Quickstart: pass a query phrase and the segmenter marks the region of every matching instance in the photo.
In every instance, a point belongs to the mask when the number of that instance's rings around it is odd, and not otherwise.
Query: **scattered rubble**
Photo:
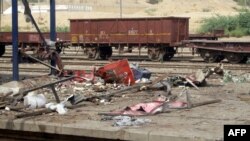
[[[223,77],[223,82],[226,83],[230,82],[237,83],[241,83],[250,82],[250,73],[246,73],[239,75],[233,75],[233,73],[231,71],[227,70],[226,70]]]
[[[113,116],[119,116],[111,118],[116,121],[113,126],[129,126],[140,125],[149,122],[148,120],[132,118],[126,116],[131,116],[154,115],[160,113],[168,112],[172,109],[185,109],[212,103],[220,102],[220,100],[214,100],[197,103],[192,103],[189,97],[187,86],[194,86],[197,90],[201,86],[205,86],[207,78],[214,73],[221,75],[223,75],[223,65],[219,64],[216,68],[207,68],[204,70],[199,70],[193,74],[185,76],[175,76],[169,77],[169,74],[165,74],[152,81],[150,80],[151,76],[151,72],[144,68],[140,68],[138,64],[129,64],[127,60],[119,60],[103,66],[97,69],[93,68],[91,72],[87,73],[83,70],[75,70],[64,72],[64,77],[63,78],[47,76],[23,80],[18,82],[10,82],[0,86],[0,96],[1,100],[0,107],[11,111],[25,111],[26,109],[30,112],[27,112],[15,115],[15,118],[21,118],[40,115],[46,113],[56,112],[60,115],[67,114],[68,110],[81,105],[84,101],[88,101],[100,105],[112,104],[114,95],[122,97],[126,94],[132,94],[141,91],[162,91],[163,93],[156,100],[149,102],[143,102],[128,106],[123,109],[105,113],[99,113],[100,115]],[[172,86],[185,86],[180,96],[172,95]],[[186,101],[182,101],[177,99],[184,94],[186,95]],[[60,93],[60,98],[57,93]],[[61,99],[65,99],[62,102]]]
[[[130,64],[130,67],[133,73],[135,81],[137,81],[137,83],[140,82],[145,82],[146,80],[146,83],[148,79],[148,82],[151,76],[151,72],[148,70],[144,68],[140,68],[138,64]]]
[[[151,123],[151,120],[149,119],[142,118],[138,118],[127,116],[104,116],[102,119],[103,121],[112,120],[114,121],[113,126],[121,127],[128,126],[139,126],[149,123]]]
[[[200,89],[196,86],[206,86],[206,79],[210,77],[213,73],[223,76],[224,74],[223,64],[217,64],[219,65],[213,68],[205,68],[202,70],[197,70],[196,72],[186,76],[180,76],[180,75],[169,77],[167,79],[167,83],[168,81],[171,85],[172,86],[182,86],[187,85],[195,87],[196,89]]]
[[[52,110],[52,111],[56,111],[59,113],[57,114],[63,115],[67,113],[67,107],[66,109],[64,103],[54,104],[56,103],[47,103],[45,106],[46,108]]]
[[[124,116],[137,116],[154,115],[159,113],[163,113],[170,112],[171,109],[188,109],[199,106],[215,103],[221,102],[221,100],[217,99],[216,100],[206,101],[198,103],[192,103],[189,95],[187,87],[184,87],[184,88],[180,95],[181,97],[184,93],[186,96],[186,102],[180,101],[177,100],[177,96],[169,95],[169,97],[163,96],[160,95],[157,100],[150,102],[141,103],[134,105],[125,107],[124,109],[120,110],[115,110],[110,112],[104,113],[99,113],[100,115],[115,116],[123,115]]]
[[[125,84],[129,86],[134,84],[135,82],[134,76],[132,70],[131,70],[127,60],[120,60],[113,62],[104,66],[99,68],[96,72],[96,76],[98,76],[104,79],[105,83],[121,83]]]
[[[34,92],[30,92],[25,96],[24,97],[24,106],[29,108],[32,109],[40,108],[45,107],[45,105],[47,102],[47,100],[43,94],[37,94],[36,91],[32,91]]]

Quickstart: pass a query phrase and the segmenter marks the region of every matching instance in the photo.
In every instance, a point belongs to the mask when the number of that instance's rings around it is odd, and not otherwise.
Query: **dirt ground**
[[[223,111],[227,114],[234,111],[241,112],[237,110],[243,109],[248,110],[250,102],[250,98],[243,98],[250,95],[249,83],[241,83],[237,84],[231,83],[224,84],[217,79],[210,79],[207,86],[201,87],[199,91],[191,87],[189,90],[192,102],[196,103],[203,101],[216,99],[220,99],[223,101],[219,104],[213,104],[209,105],[201,106],[201,108],[208,109],[212,107],[220,109],[218,106],[220,105],[222,109],[228,109],[228,111]],[[121,109],[127,106],[132,105],[143,102],[149,102],[154,100],[161,94],[165,93],[161,91],[152,91],[150,92],[143,92],[123,94],[112,99],[111,103],[106,105],[100,104],[101,105],[89,104],[92,106],[81,107],[83,108],[78,108],[74,110],[70,110],[68,114],[64,116],[60,116],[56,114],[52,114],[48,117],[47,115],[37,117],[37,119],[48,120],[51,122],[65,122],[65,117],[71,119],[66,122],[74,122],[74,120],[80,120],[84,118],[95,120],[100,120],[101,117],[96,114],[99,112],[108,112],[117,109]],[[239,107],[235,107],[235,105],[229,106],[231,105],[222,105],[226,101],[232,101],[241,103],[243,105],[239,105]],[[172,89],[172,95],[179,95],[183,89],[183,88],[176,87]],[[178,99],[185,102],[185,94]],[[240,117],[233,117],[236,118],[246,118],[248,117],[237,115]],[[189,112],[192,112],[192,109],[190,109]],[[242,114],[246,114],[248,113],[240,113]],[[226,118],[231,118],[229,117],[223,117]],[[250,119],[245,119],[246,121]],[[202,114],[202,112],[198,114]],[[168,114],[171,115],[172,113]],[[207,117],[202,117],[205,118]]]
[[[222,82],[222,77],[213,74],[211,77],[207,79],[207,84],[203,87],[199,87],[199,91],[191,86],[188,90],[192,103],[202,102],[211,100],[220,99],[222,102],[213,104],[201,106],[189,109],[176,110],[172,110],[168,113],[163,113],[151,116],[137,117],[151,120],[151,122],[140,126],[121,127],[121,129],[137,129],[142,131],[147,131],[149,130],[162,132],[167,131],[168,134],[175,135],[178,137],[198,137],[220,140],[223,136],[223,125],[228,124],[250,124],[250,91],[249,82],[237,83],[230,82],[226,83]],[[111,129],[114,122],[113,120],[103,121],[104,116],[98,115],[98,113],[109,112],[113,110],[123,109],[128,106],[144,102],[150,102],[156,99],[161,94],[165,95],[165,91],[143,91],[141,92],[128,92],[119,94],[112,98],[110,102],[97,104],[90,102],[83,102],[83,106],[73,109],[69,109],[66,115],[60,115],[55,112],[27,118],[23,118],[24,122],[31,121],[57,124],[61,125],[84,124],[86,122],[100,122],[100,129],[104,129],[109,126]],[[20,112],[7,111],[2,109],[0,112],[0,119],[4,120],[7,119],[12,119],[16,114],[20,114]],[[73,94],[69,87],[66,91],[58,91],[60,99],[63,100],[70,95]],[[172,87],[171,94],[178,96],[183,91],[183,87]],[[51,91],[45,90],[45,95],[49,102],[55,102],[55,99]],[[178,101],[186,101],[185,95],[178,97]],[[88,89],[81,92],[84,94],[88,93]],[[1,81],[8,81],[3,79],[1,75]],[[102,127],[103,123],[106,127]]]
[[[190,93],[192,103],[195,103],[209,100],[220,99],[223,101],[217,104],[206,105],[192,109],[184,110],[177,110],[170,112],[172,113],[161,114],[158,116],[170,116],[177,115],[186,117],[186,114],[194,114],[204,120],[216,113],[209,113],[209,115],[205,115],[211,109],[221,113],[221,118],[225,119],[226,118],[234,120],[243,120],[246,122],[250,122],[249,118],[250,114],[249,109],[250,105],[250,91],[249,82],[243,83],[226,83],[222,82],[221,78],[215,75],[208,79],[207,80],[207,85],[203,87],[199,87],[200,89],[198,90],[192,87],[188,89],[189,95]],[[97,115],[98,113],[103,112],[108,112],[114,110],[121,109],[128,106],[143,102],[149,102],[155,100],[158,96],[162,94],[164,95],[164,91],[143,91],[135,93],[129,92],[116,95],[118,96],[113,97],[111,101],[105,104],[95,104],[90,102],[86,102],[86,106],[81,107],[76,109],[70,109],[66,115],[59,115],[55,113],[48,114],[35,117],[36,120],[44,120],[49,122],[64,123],[73,123],[79,120],[87,119],[90,120],[101,120],[101,116]],[[178,96],[183,91],[183,87],[172,87],[172,95]],[[65,98],[71,94],[69,93],[62,93],[58,92],[59,96],[62,101]],[[46,96],[49,102],[55,101],[54,97],[51,93],[47,93]],[[5,115],[11,117],[13,112],[7,111],[1,111],[1,115]],[[185,95],[183,95],[178,98],[179,101],[186,101]],[[155,122],[158,122],[154,120],[155,116],[148,117]],[[231,101],[239,104],[234,105],[230,105]],[[204,111],[201,109],[207,109],[208,111]],[[1,118],[5,118],[5,116],[1,116]]]
[[[173,16],[190,17],[190,33],[196,33],[203,19],[209,17],[219,15],[234,15],[238,13],[238,9],[242,9],[232,0],[178,0],[179,1],[171,0],[164,0],[158,4],[152,5],[146,2],[146,0],[127,0],[122,2],[122,13],[123,17],[146,17]],[[58,11],[56,17],[57,26],[69,26],[69,19],[80,18],[120,18],[120,5],[119,1],[115,0],[105,0],[105,3],[97,0],[93,1],[85,0],[86,1],[68,0],[61,1],[56,3],[65,5],[69,4],[85,5],[93,7],[92,11]],[[45,29],[49,29],[49,13],[35,13],[33,14],[37,22],[40,18],[40,27]],[[21,12],[19,15],[19,25],[20,31],[33,31],[34,29],[30,23],[26,23],[24,17]],[[5,28],[11,24],[11,15],[2,15],[1,26]],[[49,5],[45,2],[39,5]]]
[[[152,122],[139,126],[121,127],[121,129],[133,129],[143,131],[151,130],[159,132],[167,131],[167,134],[178,136],[180,137],[203,138],[215,140],[222,140],[223,136],[223,125],[228,124],[250,124],[250,92],[249,83],[222,83],[220,79],[216,78],[212,78],[207,81],[208,83],[206,87],[202,87],[198,90],[190,87],[188,91],[191,97],[192,104],[194,103],[218,99],[223,100],[219,103],[211,104],[189,109],[177,110],[173,110],[169,113],[163,113],[151,116],[137,117],[139,118],[148,119]],[[74,109],[69,109],[68,113],[64,115],[59,115],[56,113],[45,114],[38,116],[28,118],[24,118],[24,121],[37,121],[62,125],[81,124],[86,124],[83,122],[90,121],[101,122],[100,127],[100,128],[104,129],[101,125],[104,124],[107,128],[112,127],[115,121],[109,120],[101,120],[105,117],[98,115],[98,113],[107,112],[114,110],[121,109],[127,106],[137,104],[143,102],[149,102],[155,100],[159,94],[165,94],[161,91],[152,91],[150,92],[143,92],[122,94],[112,98],[111,103],[97,105],[89,102],[83,102],[87,105]],[[6,111],[1,111],[0,119],[11,119],[15,112]],[[174,87],[172,90],[172,95],[178,95],[182,92],[183,88],[179,87]],[[180,101],[185,101],[185,94],[178,99]],[[60,94],[61,98],[65,97],[65,94]],[[51,94],[50,99],[54,99]]]

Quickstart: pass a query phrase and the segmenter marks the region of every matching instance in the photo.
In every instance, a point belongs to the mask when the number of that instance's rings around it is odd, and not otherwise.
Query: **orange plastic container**
[[[97,70],[97,75],[98,75],[104,79],[106,81],[114,81],[118,83],[123,83],[129,85],[133,85],[135,82],[133,73],[129,66],[128,61],[127,59],[123,59],[125,60],[121,60],[113,62],[102,67]]]

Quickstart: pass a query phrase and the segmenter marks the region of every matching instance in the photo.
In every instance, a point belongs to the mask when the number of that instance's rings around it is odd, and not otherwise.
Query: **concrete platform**
[[[27,131],[56,134],[69,135],[98,138],[111,139],[141,141],[200,141],[214,141],[223,140],[223,125],[228,124],[250,124],[250,107],[249,102],[243,101],[236,96],[249,92],[249,83],[237,85],[236,84],[218,85],[210,85],[201,89],[200,92],[190,88],[191,98],[195,101],[202,101],[221,98],[223,102],[214,104],[202,106],[186,110],[176,110],[169,113],[165,113],[152,116],[139,117],[144,118],[151,119],[153,122],[137,127],[112,127],[112,121],[100,121],[101,117],[96,113],[117,109],[136,103],[147,100],[149,100],[148,96],[138,96],[118,98],[113,104],[107,105],[97,105],[87,106],[76,109],[70,110],[67,115],[58,115],[57,113],[49,114],[28,118],[12,120],[10,119],[6,119],[6,116],[0,115],[0,129],[7,129],[21,131]],[[172,91],[175,93],[179,93],[182,89],[176,88]]]

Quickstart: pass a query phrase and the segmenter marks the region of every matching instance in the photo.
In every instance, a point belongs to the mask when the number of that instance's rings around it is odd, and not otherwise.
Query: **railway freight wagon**
[[[203,58],[205,62],[211,63],[216,62],[220,62],[225,59],[226,59],[231,63],[245,63],[247,62],[249,57],[250,57],[250,42],[248,41],[225,41],[219,40],[221,41],[211,40],[189,40],[187,41],[183,41],[183,42],[187,48],[188,47],[192,48]]]
[[[106,59],[112,56],[112,47],[122,49],[126,46],[130,49],[137,46],[140,50],[141,47],[148,47],[148,56],[150,59],[155,61],[160,60],[169,60],[173,57],[176,52],[176,48],[181,45],[181,40],[188,40],[189,30],[189,18],[173,17],[159,17],[157,18],[128,18],[92,19],[70,19],[71,41],[72,46],[80,46],[84,48],[89,58],[94,59]]]
[[[35,48],[36,47],[41,46],[42,42],[42,40],[37,32],[19,32],[18,37],[19,47],[27,47],[27,46]],[[12,45],[12,32],[0,32],[0,56],[1,56],[5,53],[5,49],[7,45]],[[57,38],[59,39],[58,43],[65,42],[69,41],[70,37],[68,32],[58,32],[57,34]],[[50,34],[48,32],[43,34],[46,40],[50,38]]]

